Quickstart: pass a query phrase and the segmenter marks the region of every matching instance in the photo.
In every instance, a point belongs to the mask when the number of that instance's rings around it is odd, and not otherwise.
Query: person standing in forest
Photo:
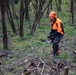
[[[51,28],[50,27],[51,31],[47,38],[51,40],[52,40],[53,50],[53,54],[54,56],[58,56],[60,52],[59,45],[58,45],[62,38],[64,34],[64,30],[62,22],[57,16],[56,12],[52,11],[53,12],[50,12],[49,16],[50,20]]]

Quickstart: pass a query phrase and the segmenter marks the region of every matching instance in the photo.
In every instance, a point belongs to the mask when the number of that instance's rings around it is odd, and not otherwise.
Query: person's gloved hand
[[[47,39],[46,42],[50,44],[52,41],[53,40]]]
[[[47,36],[47,38],[52,38],[49,36],[51,35]]]

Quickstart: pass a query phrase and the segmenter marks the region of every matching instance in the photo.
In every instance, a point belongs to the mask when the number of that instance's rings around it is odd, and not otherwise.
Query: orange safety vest
[[[51,26],[51,29],[56,31],[61,34],[64,34],[63,27],[61,24],[63,22],[58,18],[57,18],[55,23],[50,22]]]

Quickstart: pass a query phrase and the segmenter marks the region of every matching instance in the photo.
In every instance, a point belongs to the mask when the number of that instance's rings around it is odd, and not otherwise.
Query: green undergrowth
[[[76,75],[76,72],[72,72],[70,71],[69,75]]]
[[[7,65],[13,63],[11,62],[24,57],[28,54],[29,56],[38,57],[42,57],[43,55],[43,58],[48,59],[50,51],[51,53],[52,51],[52,44],[47,44],[46,49],[45,47],[46,43],[41,42],[41,39],[45,39],[43,40],[47,39],[47,37],[50,31],[50,22],[49,18],[46,18],[45,13],[40,21],[40,23],[39,23],[35,32],[35,35],[32,36],[30,35],[29,22],[24,19],[23,28],[24,34],[23,38],[19,37],[19,32],[18,30],[16,35],[15,36],[12,32],[12,30],[10,25],[7,19],[6,21],[8,36],[10,38],[10,42],[11,42],[9,45],[9,50],[13,52],[14,53],[13,55],[9,55],[9,56],[6,62],[4,63],[7,64]],[[62,11],[60,12],[58,12],[58,16],[63,22],[64,29],[65,35],[64,33],[65,39],[69,39],[64,41],[67,45],[65,46],[68,47],[72,49],[72,48],[75,49],[76,49],[76,42],[74,42],[74,39],[76,39],[76,31],[75,26],[74,26],[69,23],[70,13],[68,12],[69,10],[67,11],[68,8],[66,7],[70,6],[68,4],[68,0],[66,0],[66,2],[63,0],[63,2]],[[69,55],[65,52],[61,52],[58,58],[61,59],[63,59],[67,60],[70,55]],[[17,29],[19,29],[19,21],[18,19],[18,23],[16,19],[14,19],[14,22]],[[2,28],[0,25],[0,32],[1,36],[0,34],[0,38],[2,41],[1,37],[2,39]],[[30,18],[31,24],[32,26],[33,22],[33,14]],[[0,42],[0,49],[2,49],[3,48],[3,44],[1,40]],[[55,7],[53,5],[55,12],[56,10],[56,5]],[[16,9],[20,6],[18,4],[15,9]],[[71,73],[70,75],[75,75],[75,73]],[[76,61],[74,60],[73,60],[70,58],[72,61]],[[20,9],[16,10],[19,11],[19,10]],[[44,50],[44,55],[43,53]],[[32,9],[31,11],[33,11]],[[0,24],[1,26],[1,22]]]
[[[65,52],[61,52],[59,56],[57,57],[60,59],[68,59],[68,54]]]

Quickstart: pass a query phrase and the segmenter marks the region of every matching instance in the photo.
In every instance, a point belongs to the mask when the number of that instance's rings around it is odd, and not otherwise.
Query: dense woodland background
[[[33,58],[42,58],[50,60],[49,59],[49,54],[52,50],[52,48],[51,44],[48,44],[46,47],[44,42],[43,44],[40,40],[43,39],[47,39],[47,35],[49,34],[50,30],[50,21],[48,17],[49,12],[54,11],[58,12],[57,13],[57,15],[63,22],[65,34],[60,44],[61,49],[61,53],[60,54],[59,59],[65,59],[65,61],[72,61],[67,63],[69,63],[69,68],[71,63],[74,66],[72,66],[74,69],[68,74],[68,73],[64,75],[75,75],[76,75],[76,71],[75,73],[76,68],[75,69],[74,67],[76,67],[76,53],[75,54],[76,48],[76,0],[0,0],[0,64],[2,65],[0,69],[0,71],[2,75],[20,75],[24,72],[24,68],[25,64],[24,65],[19,63],[18,68],[14,68],[14,70],[9,71],[10,67],[12,63],[13,62],[18,64],[18,60],[22,58],[23,58],[24,61],[26,59],[23,57],[27,57],[29,60],[29,57]],[[31,74],[34,75],[46,75],[46,74],[42,74],[45,72],[41,72],[41,74]],[[47,74],[49,75],[63,75],[62,73],[60,74],[55,74],[51,73],[53,74]],[[41,69],[44,71],[43,69],[44,67]],[[40,61],[36,62],[37,63]],[[40,60],[42,59],[38,59]],[[25,73],[24,75],[26,75]],[[29,73],[28,75],[30,75]]]

